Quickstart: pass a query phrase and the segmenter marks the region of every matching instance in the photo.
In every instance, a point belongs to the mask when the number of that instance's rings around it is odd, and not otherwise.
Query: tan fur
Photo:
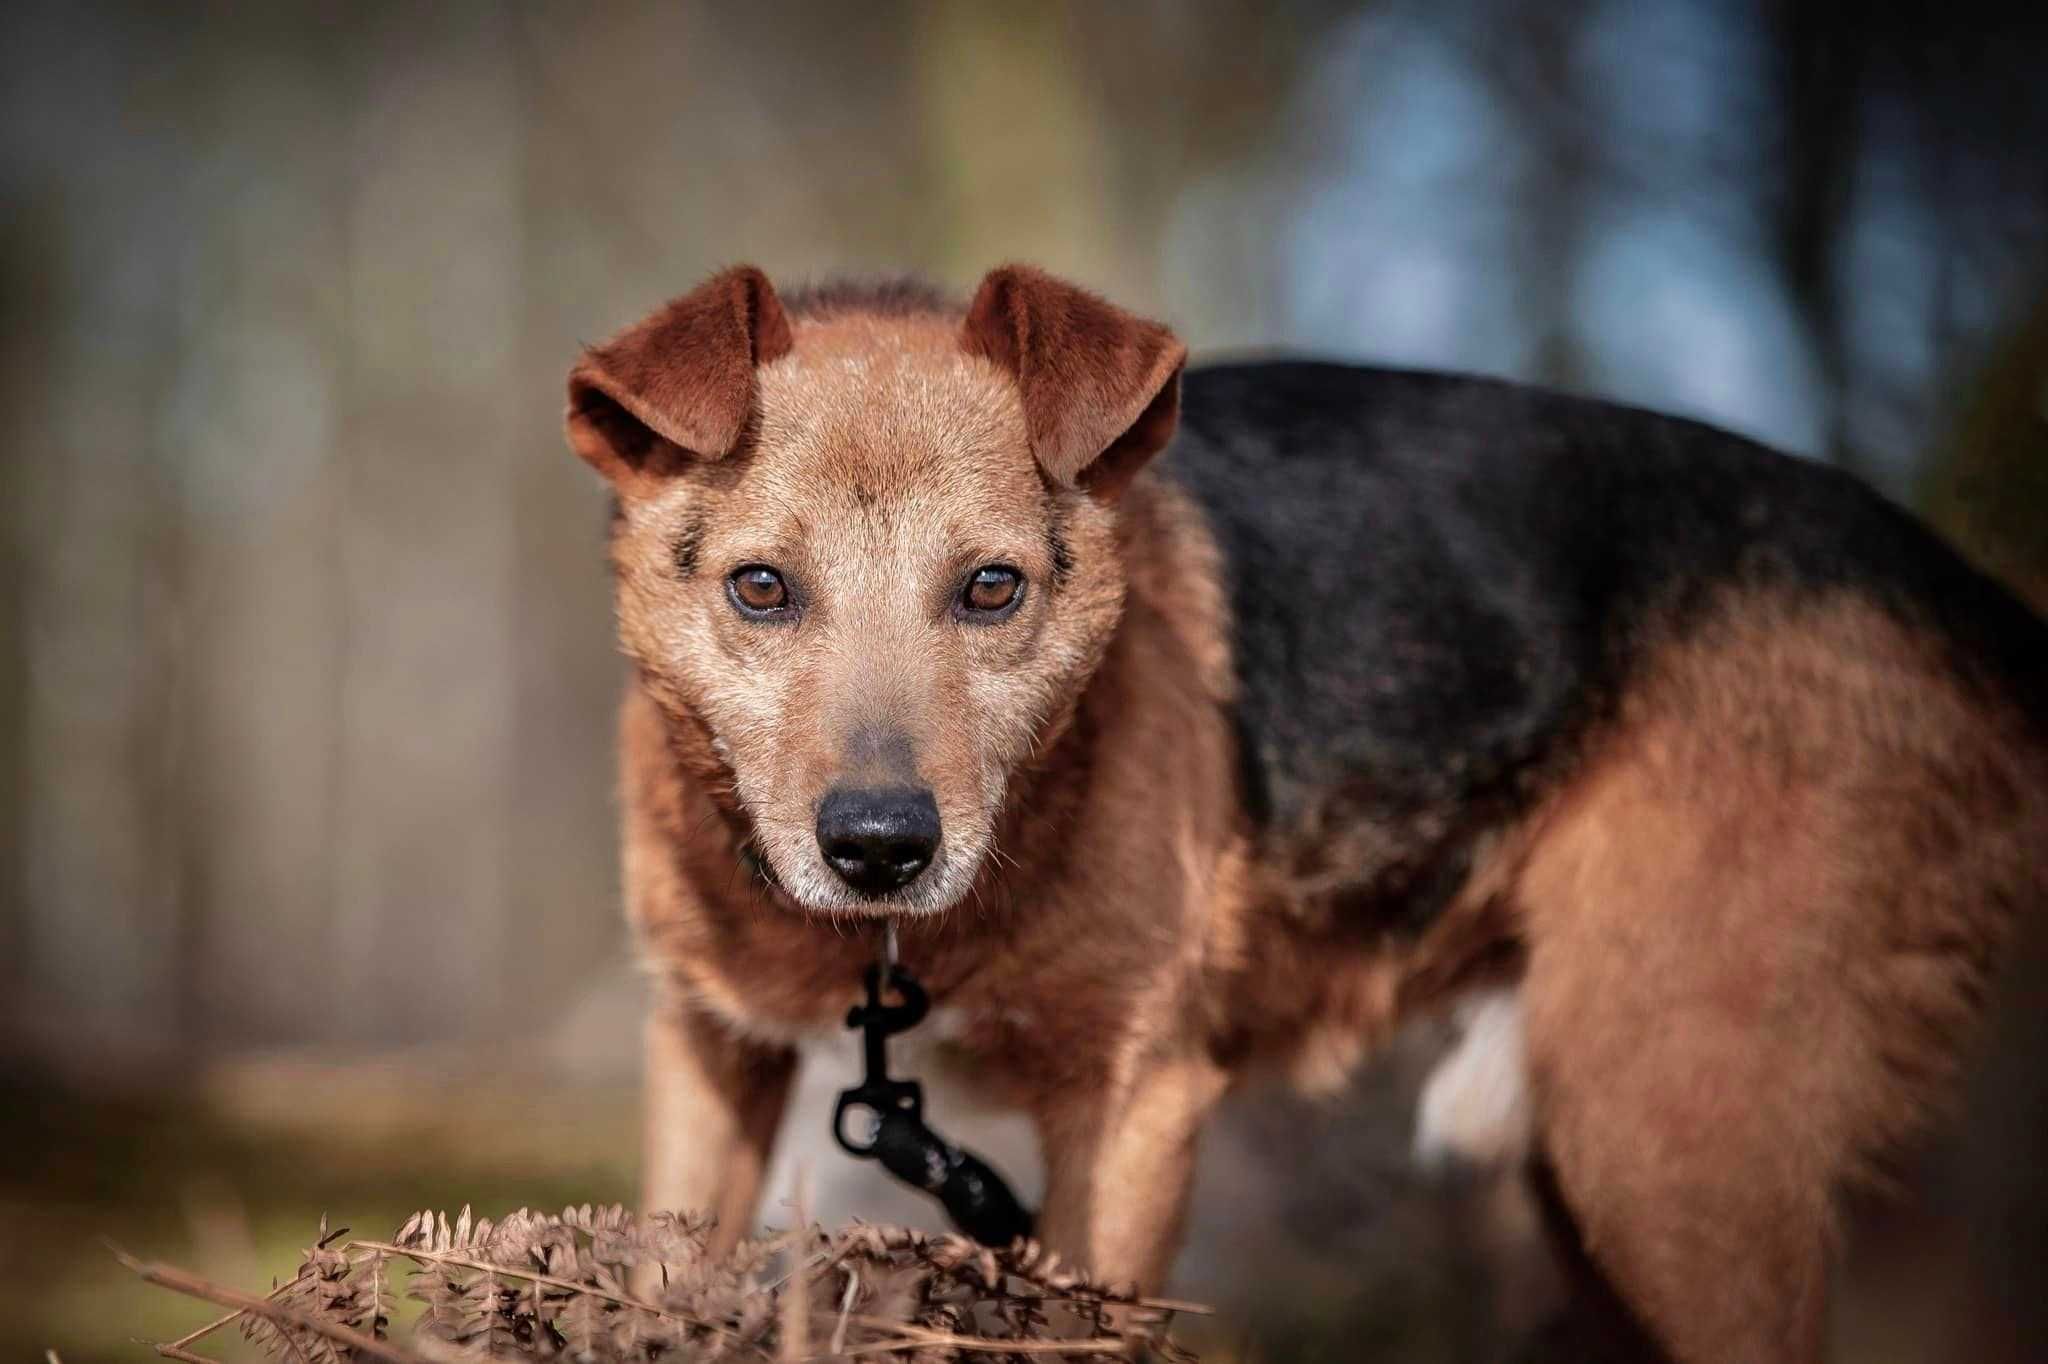
[[[1201,1121],[1234,1077],[1265,1060],[1332,1084],[1406,1017],[1445,1006],[1470,986],[1519,977],[1534,1132],[1597,1262],[1680,1358],[1803,1358],[1814,1349],[1832,1197],[1926,1111],[2001,935],[2001,907],[2040,901],[2040,757],[1917,638],[1852,598],[1803,608],[1731,597],[1703,625],[1645,642],[1643,677],[1576,765],[1512,827],[1494,831],[1449,907],[1415,940],[1362,931],[1326,894],[1332,858],[1378,867],[1394,854],[1348,828],[1283,867],[1259,860],[1237,791],[1228,622],[1217,553],[1195,512],[1162,480],[1131,470],[1165,438],[1180,352],[1167,334],[1029,271],[985,287],[970,323],[934,305],[790,307],[787,344],[730,382],[743,331],[706,373],[663,378],[704,430],[744,432],[729,452],[650,446],[585,389],[571,431],[622,498],[614,543],[621,641],[637,669],[622,712],[627,904],[663,993],[649,1030],[648,1203],[716,1210],[729,1239],[748,1221],[801,1038],[838,1026],[892,912],[905,964],[964,1025],[961,1040],[993,1091],[1036,1116],[1049,1170],[1043,1237],[1108,1278],[1157,1284],[1169,1266]],[[879,773],[929,784],[946,827],[940,857],[899,903],[864,904],[820,862],[810,812],[833,782]],[[1048,315],[1122,372],[1069,414],[1033,388],[1026,356]],[[1002,627],[964,627],[945,611],[961,575],[996,559],[1023,569],[1031,596]],[[740,619],[722,592],[726,574],[749,561],[778,565],[804,595],[802,630]],[[1075,469],[1077,441],[1116,456],[1115,478]],[[681,311],[728,317],[731,282]]]
[[[1526,1025],[1539,1132],[1593,1257],[1678,1359],[1810,1358],[1818,1354],[1835,1199],[1930,1118],[2008,928],[2010,906],[2048,903],[2040,852],[2048,843],[2039,751],[1998,709],[1966,691],[1930,646],[1858,600],[1789,609],[1764,600],[1730,600],[1713,624],[1659,654],[1650,680],[1632,692],[1607,748],[1546,814],[1515,889],[1527,919]]]

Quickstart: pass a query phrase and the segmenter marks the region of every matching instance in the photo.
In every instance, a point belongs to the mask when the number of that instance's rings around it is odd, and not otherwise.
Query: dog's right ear
[[[689,459],[716,460],[728,454],[740,440],[752,412],[755,369],[786,354],[792,344],[789,322],[766,275],[752,266],[728,269],[605,343],[589,349],[568,377],[567,435],[572,449],[621,491],[641,490],[678,471]]]

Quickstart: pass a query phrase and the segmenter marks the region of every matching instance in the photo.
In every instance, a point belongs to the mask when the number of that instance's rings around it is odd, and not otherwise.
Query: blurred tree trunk
[[[2000,347],[1966,401],[1945,444],[1934,453],[1920,485],[1919,503],[1925,514],[1981,566],[2016,589],[2038,609],[2048,613],[2048,288],[2043,289]]]
[[[1002,259],[1038,255],[1042,264],[1104,287],[1119,281],[1115,206],[1119,197],[1100,127],[1104,120],[1078,77],[1082,68],[1072,47],[1075,34],[1058,8],[941,5],[924,10],[917,30],[919,95],[934,142],[934,164],[941,169],[935,204],[955,229],[941,257],[946,275],[968,281]]]
[[[1596,159],[1602,152],[1585,138],[1583,115],[1573,111],[1580,92],[1577,49],[1590,12],[1585,0],[1560,0],[1548,5],[1527,7],[1516,15],[1522,30],[1503,59],[1520,64],[1521,78],[1505,84],[1521,112],[1534,159],[1524,182],[1535,192],[1524,193],[1520,249],[1527,296],[1523,306],[1538,337],[1534,377],[1559,387],[1577,388],[1585,381],[1585,357],[1573,315],[1574,264],[1585,256],[1588,201],[1597,177]]]
[[[40,447],[35,396],[50,391],[48,350],[34,339],[49,333],[61,308],[53,272],[29,268],[43,245],[59,237],[47,204],[17,202],[16,209],[0,227],[0,307],[12,323],[0,344],[0,413],[4,413],[5,449],[0,451],[0,541],[0,985],[9,1000],[20,1000],[28,982],[31,941],[28,860],[31,745],[28,724],[31,693],[31,587],[37,541],[33,525],[35,492],[48,489],[51,470],[31,466],[31,453]]]
[[[1824,411],[1821,457],[1853,469],[1862,463],[1846,438],[1845,408],[1850,380],[1845,317],[1840,298],[1840,255],[1859,153],[1867,37],[1860,9],[1835,0],[1784,5],[1778,25],[1778,86],[1785,136],[1778,162],[1783,187],[1778,202],[1778,230],[1789,289],[1805,323],[1821,385]]]

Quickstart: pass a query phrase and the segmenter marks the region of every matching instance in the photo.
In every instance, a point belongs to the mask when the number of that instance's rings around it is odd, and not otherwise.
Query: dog
[[[569,378],[568,441],[610,484],[617,629],[632,670],[621,716],[624,895],[659,990],[646,1032],[647,1204],[710,1211],[727,1243],[749,1225],[803,1040],[838,1027],[891,923],[905,964],[956,1017],[983,1084],[1035,1120],[1047,1168],[1041,1239],[1106,1279],[1158,1286],[1171,1265],[1202,1121],[1236,1079],[1265,1064],[1332,1086],[1406,1020],[1465,1008],[1474,1026],[1425,1099],[1423,1145],[1529,1164],[1599,1274],[1657,1347],[1676,1359],[1809,1359],[1821,1351],[1837,1210],[1938,1123],[2009,934],[2048,905],[2048,627],[1920,526],[1846,475],[1693,422],[1487,379],[1289,361],[1186,370],[1174,333],[1031,267],[993,270],[965,305],[915,283],[829,285],[781,297],[758,269],[731,268],[582,356]]]

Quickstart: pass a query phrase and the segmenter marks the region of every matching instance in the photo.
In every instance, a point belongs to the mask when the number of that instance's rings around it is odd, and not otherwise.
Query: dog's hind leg
[[[1540,851],[1526,887],[1531,941],[1524,993],[1538,1145],[1589,1257],[1679,1360],[1799,1360],[1817,1357],[1822,1319],[1830,1192],[1846,1161],[1832,1067],[1844,1027],[1836,983],[1820,958],[1801,963],[1808,945],[1786,942],[1754,912],[1766,909],[1769,882],[1746,888],[1730,870],[1701,866],[1714,839],[1654,820],[1641,803],[1655,798],[1626,778],[1591,802]]]
[[[2003,917],[2030,885],[2042,777],[1940,668],[1926,665],[1903,632],[1866,619],[1772,632],[1737,621],[1667,657],[1625,706],[1611,740],[1543,815],[1515,891],[1528,952],[1522,997],[1537,1145],[1590,1259],[1678,1360],[1813,1360],[1823,1349],[1836,1196],[1912,1135],[1945,1086],[1947,1064],[1969,1025]]]

